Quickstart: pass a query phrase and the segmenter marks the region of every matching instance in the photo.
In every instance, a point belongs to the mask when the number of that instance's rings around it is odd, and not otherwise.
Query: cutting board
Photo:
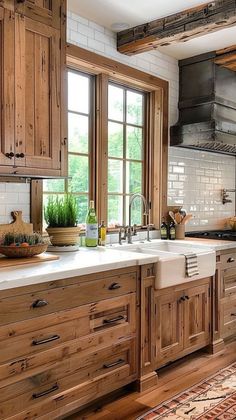
[[[32,257],[24,258],[8,258],[4,256],[0,256],[0,268],[7,267],[9,267],[23,265],[35,263],[46,262],[51,261],[58,260],[60,257],[56,255],[52,255],[43,253],[44,254],[37,255]]]
[[[11,214],[13,218],[12,222],[8,224],[0,224],[0,237],[4,236],[6,233],[19,234],[26,234],[28,235],[33,234],[33,224],[31,223],[25,223],[22,218],[22,211],[15,211],[11,213]]]

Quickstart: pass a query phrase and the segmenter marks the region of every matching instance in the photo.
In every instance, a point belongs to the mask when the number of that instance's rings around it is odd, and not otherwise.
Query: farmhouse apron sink
[[[210,249],[203,249],[199,246],[193,246],[189,244],[183,244],[164,242],[162,243],[154,241],[150,243],[140,244],[122,245],[117,248],[120,250],[143,254],[156,255],[157,259],[156,268],[155,289],[160,289],[196,280],[214,275],[216,268],[216,258],[215,251]],[[199,274],[192,277],[187,277],[186,272],[186,266],[185,255],[191,252],[195,253],[197,256]]]

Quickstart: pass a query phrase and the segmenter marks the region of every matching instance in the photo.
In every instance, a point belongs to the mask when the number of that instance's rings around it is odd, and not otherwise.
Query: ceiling
[[[110,29],[114,23],[125,23],[130,27],[145,23],[156,19],[161,18],[198,5],[207,3],[206,0],[118,0],[68,0],[68,6],[69,10]],[[181,59],[207,52],[223,48],[235,44],[236,34],[236,25],[235,27],[220,30],[220,31],[202,36],[185,42],[173,44],[159,49],[162,52],[178,59]]]

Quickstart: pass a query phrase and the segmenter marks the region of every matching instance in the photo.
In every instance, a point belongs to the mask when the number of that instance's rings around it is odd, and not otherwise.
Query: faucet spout
[[[142,200],[144,208],[144,212],[143,214],[148,217],[149,213],[149,207],[146,199],[143,195],[139,193],[136,193],[131,196],[129,204],[129,227],[131,227],[131,218],[132,204],[135,199],[139,197]]]

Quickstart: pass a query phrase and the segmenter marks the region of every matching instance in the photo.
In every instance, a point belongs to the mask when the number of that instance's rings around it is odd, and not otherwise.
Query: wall
[[[157,51],[149,52],[130,57],[124,55],[118,52],[116,48],[116,34],[113,32],[93,22],[79,16],[71,12],[68,12],[68,22],[67,26],[68,30],[67,36],[68,42],[75,44],[81,47],[123,63],[162,78],[168,80],[170,84],[169,104],[170,114],[170,124],[174,124],[176,121],[178,116],[177,111],[179,78],[178,63],[176,59],[163,54]]]
[[[235,214],[235,194],[231,192],[229,198],[232,199],[232,203],[222,204],[221,190],[224,188],[231,189],[235,189],[235,157],[207,152],[171,147],[169,155],[169,182],[168,197],[169,205],[179,205],[183,207],[194,216],[187,226],[187,230],[203,230],[207,225],[207,229],[222,229],[226,227],[226,219]]]
[[[18,210],[22,210],[23,216],[24,221],[29,222],[30,220],[30,183],[0,183],[0,223],[8,223],[12,220],[11,215],[11,211]]]

